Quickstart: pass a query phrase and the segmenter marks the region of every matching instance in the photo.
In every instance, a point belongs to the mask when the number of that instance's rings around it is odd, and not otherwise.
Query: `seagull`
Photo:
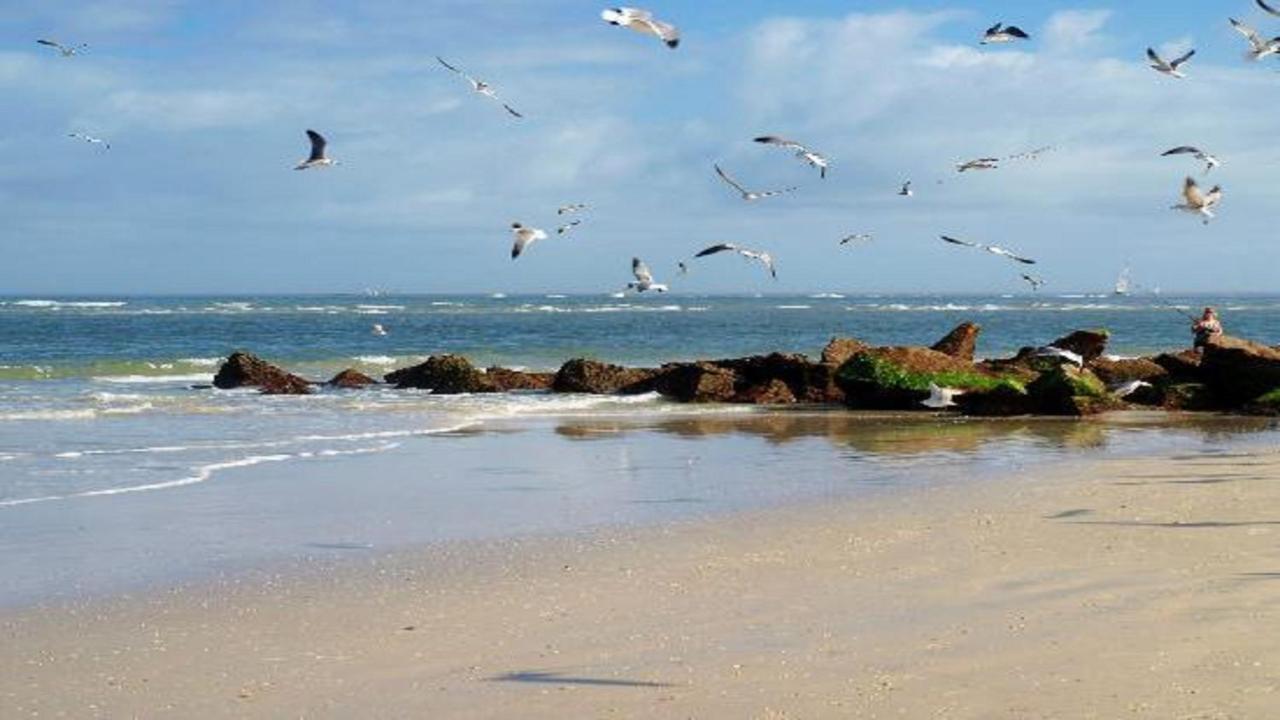
[[[931,409],[940,410],[946,409],[957,406],[954,400],[955,396],[964,395],[963,391],[951,388],[946,388],[940,387],[934,383],[930,383],[930,396],[920,404]]]
[[[696,254],[695,258],[704,257],[727,251],[735,252],[748,259],[757,261],[763,264],[773,278],[777,278],[776,269],[772,257],[768,253],[752,250],[728,243],[722,243],[707,248]]]
[[[778,146],[790,150],[794,150],[797,156],[812,166],[819,169],[821,178],[825,178],[829,165],[829,159],[818,153],[795,141],[775,136],[761,136],[753,140],[758,143]]]
[[[680,38],[678,29],[673,25],[654,19],[651,12],[635,8],[619,7],[604,10],[601,15],[606,22],[616,26],[625,27],[640,33],[651,34],[659,38],[670,48],[674,49],[679,46]]]
[[[1083,369],[1084,365],[1084,358],[1080,354],[1053,346],[1045,346],[1034,351],[1031,357],[1042,358],[1056,358],[1067,361]]]
[[[1204,218],[1204,224],[1208,225],[1215,216],[1213,211],[1222,199],[1222,188],[1216,184],[1207,194],[1202,193],[1199,187],[1193,178],[1187,177],[1185,181],[1183,190],[1184,202],[1173,206],[1172,209],[1200,215]]]
[[[557,235],[562,235],[568,232],[572,229],[582,224],[583,220],[574,220],[566,224],[559,226],[556,231]]]
[[[1175,78],[1182,79],[1187,76],[1178,69],[1194,56],[1196,52],[1193,48],[1182,56],[1172,61],[1166,61],[1159,56],[1153,48],[1147,48],[1147,56],[1151,62],[1150,67],[1161,73]]]
[[[1036,261],[1031,259],[1020,256],[1004,248],[998,246],[988,245],[957,239],[953,237],[942,235],[941,238],[944,242],[965,247],[980,249],[999,256],[1005,257],[1020,263],[1029,265],[1036,264]]]
[[[979,158],[970,160],[957,164],[957,172],[962,173],[973,170],[993,170],[998,169],[999,158]]]
[[[587,205],[579,203],[564,205],[557,209],[557,215],[563,215],[575,213],[587,209]]]
[[[380,324],[373,324],[371,330],[372,334],[379,337],[384,336],[388,334],[387,330]]]
[[[80,140],[92,144],[101,145],[107,150],[111,149],[110,143],[100,138],[79,133],[69,133],[68,137]]]
[[[862,233],[858,234],[852,234],[842,239],[839,244],[844,245],[852,243],[856,243],[873,240],[873,235],[866,233]]]
[[[983,38],[980,42],[980,45],[1009,43],[1019,39],[1024,40],[1031,39],[1028,34],[1016,26],[1005,26],[1003,22],[999,22],[985,31]]]
[[[650,291],[664,293],[669,290],[668,286],[664,284],[655,283],[652,273],[646,264],[640,258],[633,258],[632,269],[633,274],[636,280],[627,284],[627,288],[636,290],[639,293]]]
[[[488,82],[471,77],[439,56],[436,56],[437,61],[446,68],[468,81],[471,85],[473,90],[477,93],[498,102],[509,114],[516,118],[523,118],[524,116],[499,99],[493,87]]]
[[[305,170],[320,167],[329,167],[340,163],[327,157],[325,153],[327,144],[327,140],[316,131],[308,129],[306,133],[311,143],[311,151],[309,157],[296,166],[294,170]]]
[[[1127,398],[1141,389],[1154,387],[1151,383],[1143,380],[1134,380],[1108,388],[1111,394],[1118,398],[1123,399]]]
[[[1228,18],[1234,29],[1247,39],[1250,45],[1250,50],[1245,53],[1246,59],[1258,61],[1266,57],[1280,53],[1280,37],[1265,40],[1251,27],[1232,18]]]
[[[537,241],[547,239],[548,236],[546,232],[540,229],[532,228],[528,228],[517,222],[512,224],[511,228],[514,241],[511,253],[511,257],[513,260],[519,257],[524,251],[528,247]]]
[[[1271,15],[1280,17],[1280,11],[1270,6],[1262,0],[1255,0],[1258,6],[1263,10]]]
[[[909,180],[903,183],[898,193],[899,196],[907,197],[911,197],[914,195],[914,191],[911,188],[912,182]]]
[[[798,188],[793,186],[781,190],[762,192],[749,191],[729,176],[717,165],[714,166],[716,172],[722,180],[738,191],[741,195],[744,201],[755,201],[792,192]]]
[[[1022,274],[1021,278],[1029,284],[1034,292],[1038,292],[1042,286],[1046,284],[1042,278],[1028,274]]]
[[[44,39],[39,39],[35,42],[42,45],[54,48],[60,53],[62,57],[72,57],[77,55],[80,51],[88,48],[88,44],[81,44],[74,46],[65,46],[55,41]]]
[[[1172,156],[1176,155],[1189,154],[1193,155],[1196,159],[1206,163],[1205,175],[1209,173],[1215,168],[1221,165],[1221,161],[1214,156],[1194,146],[1179,146],[1162,153],[1162,156]]]

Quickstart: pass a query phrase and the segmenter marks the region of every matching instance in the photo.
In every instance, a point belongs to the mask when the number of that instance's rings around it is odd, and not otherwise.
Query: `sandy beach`
[[[252,575],[204,586],[62,608],[28,609],[2,617],[0,696],[7,717],[829,718],[1265,718],[1280,704],[1280,647],[1273,632],[1280,620],[1280,454],[1235,451],[1132,460],[1102,460],[863,498],[624,531],[445,545],[429,550]]]

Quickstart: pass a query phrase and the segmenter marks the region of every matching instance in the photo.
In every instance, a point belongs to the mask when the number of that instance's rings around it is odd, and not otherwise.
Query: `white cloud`
[[[1043,44],[1050,52],[1060,52],[1085,49],[1096,47],[1102,40],[1100,34],[1113,15],[1112,10],[1062,10],[1054,13],[1046,24],[1043,33]]]

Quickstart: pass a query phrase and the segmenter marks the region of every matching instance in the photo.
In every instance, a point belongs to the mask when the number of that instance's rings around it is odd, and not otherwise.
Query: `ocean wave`
[[[402,361],[396,357],[380,355],[367,355],[365,356],[356,356],[352,359],[359,363],[369,365],[394,365]]]
[[[159,384],[182,383],[209,383],[213,377],[211,373],[200,373],[198,374],[146,375],[141,374],[112,376],[92,376],[91,380],[97,382],[124,384]]]
[[[807,296],[812,299],[845,299],[847,296],[837,293],[818,293]]]
[[[793,305],[779,305],[775,306],[775,309],[784,310],[807,310],[812,309],[812,305],[805,305],[795,304]]]
[[[114,308],[128,305],[127,301],[64,301],[33,299],[2,302],[0,305],[9,305],[30,308],[54,309],[69,308]]]
[[[386,305],[364,304],[354,306],[359,310],[373,310],[384,311],[405,310],[407,306],[401,305]],[[447,305],[451,305],[455,303],[444,303]],[[432,302],[433,306],[439,304]]]

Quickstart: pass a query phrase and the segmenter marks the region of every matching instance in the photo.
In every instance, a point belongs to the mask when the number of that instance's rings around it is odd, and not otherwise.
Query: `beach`
[[[730,718],[921,717],[972,718],[1256,718],[1273,714],[1280,685],[1280,648],[1274,641],[1280,595],[1279,457],[1266,433],[1247,443],[1226,443],[1218,429],[1134,454],[1091,453],[1083,448],[1124,444],[1125,430],[1089,422],[1055,423],[1060,454],[1002,466],[963,461],[963,451],[994,442],[1001,457],[1011,457],[1007,436],[901,431],[879,435],[878,446],[934,458],[952,469],[927,481],[851,493],[826,490],[725,511],[434,543],[423,547],[298,559],[135,592],[7,610],[1,619],[0,692],[8,717],[377,717],[507,718],[612,717]],[[630,441],[694,437],[701,449],[769,434],[728,429],[686,424],[683,437],[640,431]],[[555,425],[565,444],[620,431],[618,424],[595,420]],[[816,436],[792,431],[802,444]],[[850,445],[820,441],[847,453]]]

